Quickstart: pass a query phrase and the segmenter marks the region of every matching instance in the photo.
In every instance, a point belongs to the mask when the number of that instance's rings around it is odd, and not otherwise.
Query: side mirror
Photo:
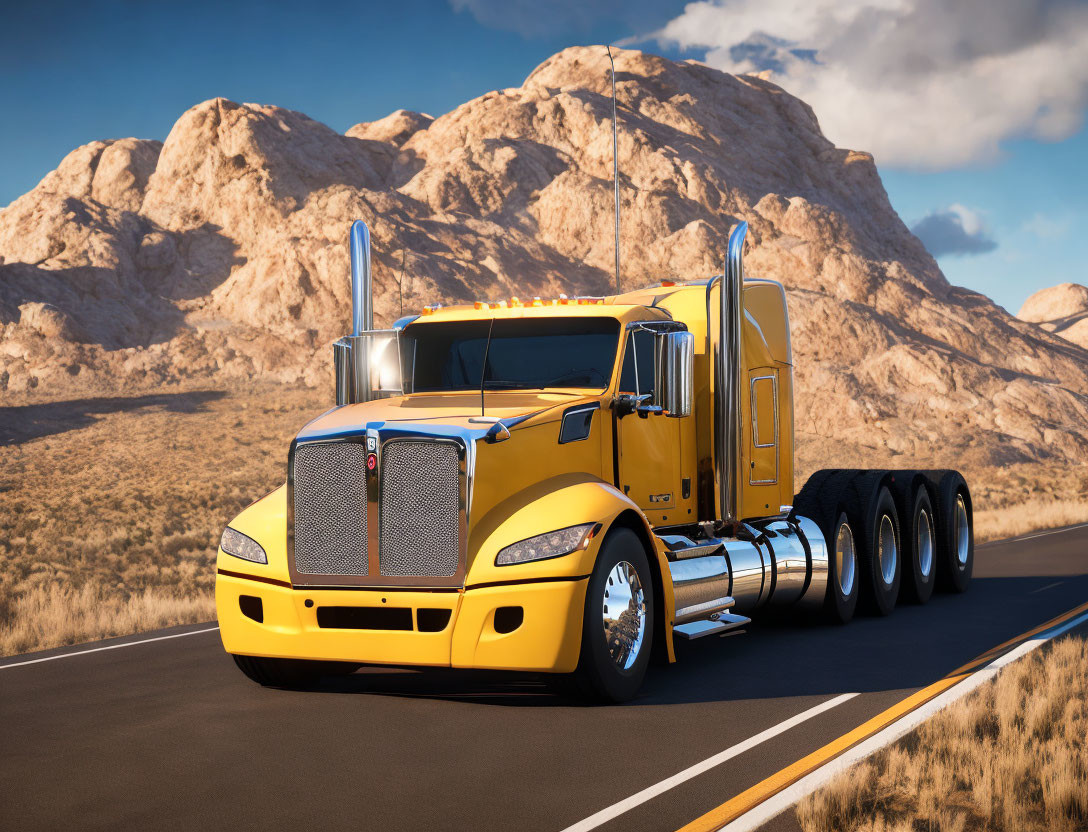
[[[655,338],[655,359],[656,375],[654,393],[654,405],[660,407],[669,417],[683,417],[691,415],[693,399],[693,376],[694,336],[688,331],[665,331],[657,334]]]

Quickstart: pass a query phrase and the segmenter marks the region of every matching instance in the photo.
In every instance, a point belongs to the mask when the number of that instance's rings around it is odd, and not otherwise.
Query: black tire
[[[901,525],[900,529],[903,559],[900,598],[919,604],[925,604],[932,595],[936,582],[936,523],[935,514],[927,486],[915,471],[898,471],[893,474],[891,488]]]
[[[827,587],[823,609],[824,617],[832,623],[845,624],[853,619],[857,606],[859,591],[856,535],[847,512],[847,495],[851,484],[859,472],[852,469],[831,469],[815,472],[795,498],[794,513],[814,521],[823,535],[827,549],[828,561]]]
[[[824,607],[825,617],[833,623],[846,624],[852,620],[856,612],[859,595],[858,567],[856,537],[847,512],[843,509],[839,513],[832,527],[831,536],[827,539],[828,555],[828,587]]]
[[[945,471],[936,483],[936,494],[937,544],[936,549],[938,586],[944,591],[962,593],[968,588],[973,570],[974,541],[973,536],[973,516],[970,494],[964,479],[957,471]]]
[[[343,676],[354,672],[361,665],[345,662],[317,661],[232,655],[236,665],[248,678],[264,686],[292,688],[309,686],[315,683],[323,676]]]
[[[652,577],[646,552],[642,542],[634,532],[626,528],[617,528],[610,531],[601,548],[588,583],[584,610],[581,652],[575,679],[583,696],[591,701],[618,703],[628,701],[636,695],[644,679],[651,655],[656,612]],[[633,569],[642,590],[645,613],[641,640],[635,639],[638,646],[636,653],[628,665],[622,666],[612,655],[623,656],[625,649],[624,633],[613,637],[610,645],[603,622],[606,602],[605,592],[614,586],[612,572],[624,561]],[[633,613],[632,600],[627,609]]]
[[[855,530],[860,532],[856,540],[859,556],[860,600],[867,612],[885,616],[893,611],[898,598],[902,572],[902,552],[900,526],[894,500],[888,488],[883,483],[888,473],[883,471],[868,471],[855,478],[851,486],[848,512]]]

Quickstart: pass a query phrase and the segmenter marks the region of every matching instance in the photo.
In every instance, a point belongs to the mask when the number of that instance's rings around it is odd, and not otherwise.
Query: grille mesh
[[[294,457],[294,547],[295,567],[298,573],[364,576],[368,574],[366,471],[366,452],[363,446],[353,443],[298,445]]]
[[[452,444],[426,441],[398,440],[386,445],[382,458],[379,561],[381,574],[387,576],[451,577],[457,573],[460,547],[459,538],[460,469],[458,450]]]

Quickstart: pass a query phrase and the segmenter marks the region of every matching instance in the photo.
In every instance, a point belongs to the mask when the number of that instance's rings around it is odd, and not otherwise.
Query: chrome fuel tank
[[[779,607],[798,604],[807,609],[817,609],[822,605],[826,590],[828,563],[827,548],[819,528],[809,518],[799,517],[795,520],[775,519],[749,529],[756,537],[752,540],[705,537],[694,539],[679,535],[662,536],[669,551],[670,569],[677,609],[677,623],[708,616],[716,610],[730,608],[734,613],[747,614],[765,605]]]

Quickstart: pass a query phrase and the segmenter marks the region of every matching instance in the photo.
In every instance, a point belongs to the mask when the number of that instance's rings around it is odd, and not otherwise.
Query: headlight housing
[[[496,566],[512,565],[562,556],[588,547],[589,543],[602,526],[598,523],[590,523],[568,527],[529,538],[505,547],[497,554],[495,562]]]
[[[235,557],[255,563],[267,564],[267,557],[265,551],[256,541],[228,526],[222,534],[220,546],[224,552]]]

